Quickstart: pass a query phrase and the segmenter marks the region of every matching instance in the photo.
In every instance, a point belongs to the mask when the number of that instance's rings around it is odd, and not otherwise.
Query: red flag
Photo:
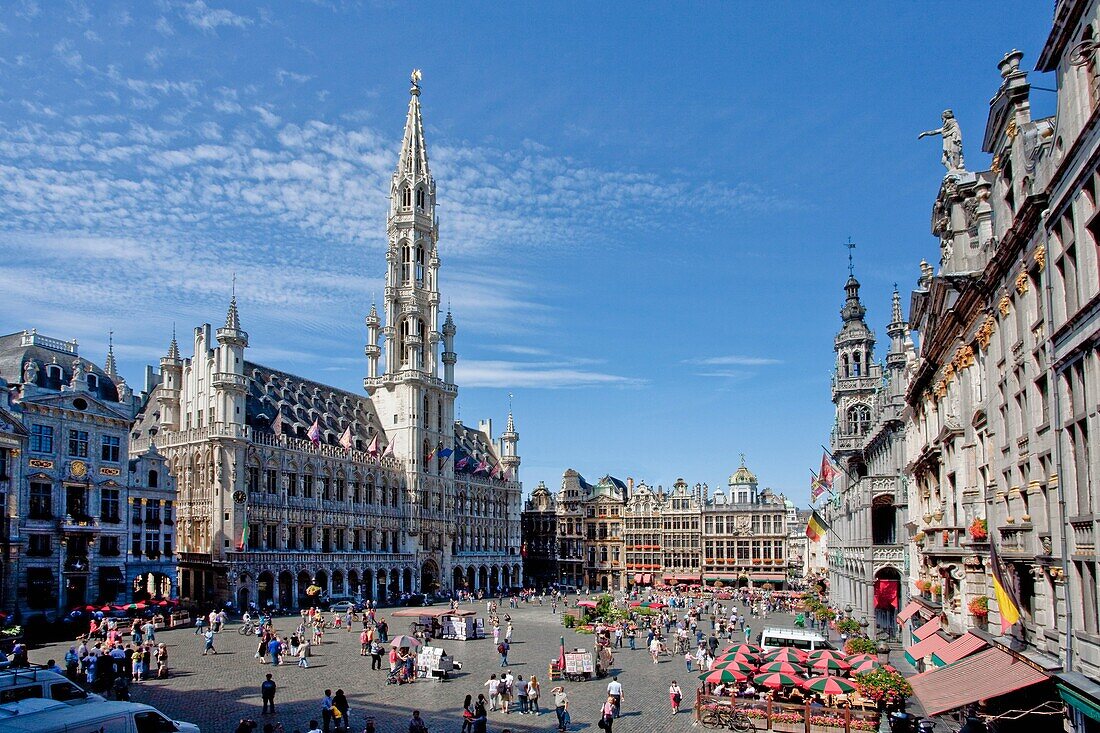
[[[320,443],[321,431],[319,424],[319,419],[315,419],[314,423],[307,432],[307,437],[316,445]]]
[[[353,443],[353,436],[349,425],[340,437],[339,442],[342,447],[349,451],[352,449]]]
[[[277,413],[272,423],[272,427],[273,431],[276,436],[280,436],[282,434],[283,424],[283,418],[282,413],[280,408]]]
[[[485,461],[480,461],[477,467],[474,471],[475,474],[479,472],[484,471],[488,472],[489,464]]]
[[[820,482],[827,488],[831,489],[835,478],[840,474],[830,459],[826,452],[822,458],[822,462],[819,477]]]
[[[387,445],[383,452],[381,457],[384,458],[389,455],[393,455],[394,449],[394,444],[392,440]]]
[[[490,473],[490,478],[502,478],[502,466],[499,464],[495,465]]]
[[[367,452],[372,456],[377,456],[379,451],[379,439],[376,434],[368,446]]]

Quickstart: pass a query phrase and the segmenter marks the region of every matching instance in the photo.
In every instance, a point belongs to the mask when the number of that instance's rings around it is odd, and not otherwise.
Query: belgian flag
[[[819,542],[824,536],[830,526],[814,509],[806,527],[806,535],[812,542]]]
[[[994,593],[1000,614],[1002,635],[1007,634],[1010,628],[1021,620],[1020,604],[1011,587],[1006,583],[1004,567],[997,552],[995,543],[990,542],[990,566]]]

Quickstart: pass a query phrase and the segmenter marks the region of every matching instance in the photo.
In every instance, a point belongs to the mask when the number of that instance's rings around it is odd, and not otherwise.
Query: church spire
[[[113,351],[113,331],[109,331],[109,346],[104,369],[104,371],[113,381],[118,379],[117,367],[115,357]]]
[[[420,103],[420,83],[422,76],[420,69],[414,69],[411,76],[410,98],[400,157],[397,170],[398,174],[402,174],[416,177],[429,174],[428,167],[427,147],[425,141]]]
[[[178,342],[177,343],[175,324],[173,323],[172,337],[166,358],[173,360],[177,360],[180,358]]]
[[[904,367],[906,360],[906,339],[909,333],[908,322],[903,318],[900,294],[895,283],[892,298],[892,312],[891,321],[887,326],[887,333],[890,339],[890,348],[886,358],[887,369],[900,369]]]

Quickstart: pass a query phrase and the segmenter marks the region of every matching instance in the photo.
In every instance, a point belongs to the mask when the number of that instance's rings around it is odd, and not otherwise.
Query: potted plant
[[[970,614],[983,619],[987,617],[989,612],[988,601],[988,596],[982,595],[971,599],[968,604],[968,610]]]
[[[926,533],[923,531],[918,531],[913,537],[914,542],[922,545],[926,538]]]
[[[919,593],[923,594],[929,592],[931,586],[931,582],[927,580],[923,579],[919,579],[915,581],[915,586]]]
[[[883,668],[877,668],[856,676],[855,683],[860,694],[876,702],[880,709],[899,707],[913,692],[910,685],[900,673]]]
[[[942,590],[942,585],[938,582],[931,582],[929,590],[933,597],[937,597],[941,594]]]
[[[969,534],[972,540],[978,542],[985,542],[988,538],[988,525],[986,519],[979,519],[975,518],[968,528]]]
[[[845,644],[844,649],[845,654],[849,655],[862,654],[875,654],[877,650],[876,646],[876,642],[872,639],[861,637],[850,638]]]

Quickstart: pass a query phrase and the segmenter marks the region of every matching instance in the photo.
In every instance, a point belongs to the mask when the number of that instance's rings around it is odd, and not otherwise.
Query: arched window
[[[423,210],[425,207],[425,192],[423,188],[419,187],[416,192],[416,205],[418,210]]]
[[[407,320],[401,320],[399,327],[398,352],[398,361],[403,364],[407,362],[408,358],[408,353],[407,346],[409,334],[409,324]]]
[[[413,266],[411,260],[412,257],[411,246],[406,243],[402,247],[402,273],[401,277],[403,283],[410,283],[412,276],[412,270]]]
[[[93,374],[87,374],[87,381],[88,387],[90,391],[97,391],[99,386],[99,380],[97,375]]]
[[[417,283],[422,284],[424,280],[425,262],[425,256],[424,247],[421,245],[417,245],[416,250],[415,276]]]
[[[841,376],[848,379],[851,375],[849,358],[847,354],[841,354]]]
[[[407,186],[402,189],[402,206],[407,209],[411,207],[411,189]]]
[[[860,435],[864,434],[869,430],[871,421],[871,412],[868,406],[861,404],[857,404],[849,408],[847,412],[847,431],[849,434]]]
[[[852,362],[852,377],[858,377],[862,375],[863,371],[861,367],[861,361],[862,359],[861,352],[857,351],[853,353]]]

